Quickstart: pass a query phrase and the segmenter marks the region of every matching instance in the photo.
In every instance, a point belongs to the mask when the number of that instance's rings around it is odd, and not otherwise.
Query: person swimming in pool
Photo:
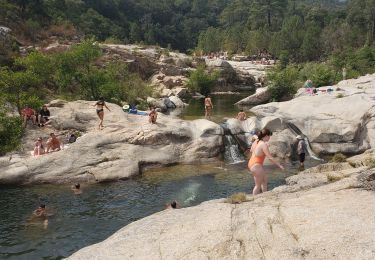
[[[263,129],[258,135],[258,139],[253,143],[251,148],[252,154],[250,159],[248,163],[248,168],[253,175],[255,184],[253,191],[253,195],[256,195],[262,192],[267,192],[267,185],[268,179],[263,167],[263,164],[266,157],[272,162],[276,165],[282,170],[284,170],[284,167],[272,157],[269,150],[268,143],[267,143],[272,135],[271,131],[267,129]]]
[[[75,183],[77,184],[74,184],[71,188],[74,193],[75,194],[77,195],[82,194],[82,191],[79,183]]]
[[[33,212],[28,222],[31,223],[38,223],[42,222],[45,229],[48,225],[48,216],[46,206],[45,204],[40,204],[40,206],[35,210]]]
[[[103,97],[98,98],[100,99],[92,106],[96,107],[96,112],[99,118],[99,130],[103,129],[104,128],[103,124],[104,116],[104,107],[109,111],[111,111],[106,104]]]

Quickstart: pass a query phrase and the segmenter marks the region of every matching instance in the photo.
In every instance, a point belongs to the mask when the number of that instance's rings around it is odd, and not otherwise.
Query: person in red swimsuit
[[[23,120],[23,124],[25,128],[28,120],[32,120],[34,126],[35,124],[36,126],[36,119],[35,112],[32,108],[27,105],[26,106],[21,112]]]
[[[267,185],[268,179],[263,167],[263,164],[266,157],[272,162],[278,166],[282,170],[284,170],[284,167],[274,159],[271,155],[268,147],[268,143],[267,143],[272,135],[271,131],[267,129],[263,129],[258,135],[258,140],[253,143],[251,148],[252,154],[250,159],[248,163],[248,168],[252,173],[254,178],[255,186],[253,190],[253,195],[259,194],[261,192],[267,192]]]

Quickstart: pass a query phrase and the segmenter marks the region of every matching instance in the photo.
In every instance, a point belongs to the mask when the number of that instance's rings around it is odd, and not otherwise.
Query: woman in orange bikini
[[[258,135],[258,140],[253,143],[251,149],[252,154],[250,159],[248,163],[248,168],[253,174],[254,178],[255,186],[253,190],[253,195],[259,194],[261,192],[267,192],[267,185],[268,179],[263,167],[263,164],[266,157],[272,162],[278,166],[282,170],[284,170],[284,167],[274,159],[271,155],[268,147],[268,143],[267,143],[272,135],[271,131],[267,129],[263,129]]]

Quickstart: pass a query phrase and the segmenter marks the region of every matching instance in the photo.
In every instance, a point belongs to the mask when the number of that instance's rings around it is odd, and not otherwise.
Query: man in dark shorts
[[[297,148],[297,152],[299,156],[300,166],[302,168],[304,168],[305,154],[306,156],[307,149],[306,144],[302,136],[300,135],[299,135],[296,137],[298,141]]]
[[[48,109],[46,105],[43,105],[42,109],[39,111],[38,120],[38,126],[41,127],[50,123],[49,119],[50,115],[50,111]]]

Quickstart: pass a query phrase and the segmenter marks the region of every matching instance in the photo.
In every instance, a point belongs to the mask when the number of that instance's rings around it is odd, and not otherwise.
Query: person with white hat
[[[306,144],[303,137],[301,135],[297,135],[296,139],[298,140],[297,148],[297,152],[299,157],[300,165],[301,168],[305,167],[304,166],[305,157],[307,150]]]

